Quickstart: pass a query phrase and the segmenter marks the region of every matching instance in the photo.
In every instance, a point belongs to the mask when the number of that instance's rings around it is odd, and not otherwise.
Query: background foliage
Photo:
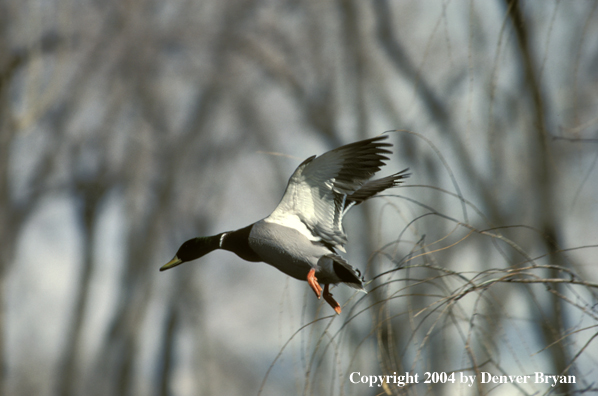
[[[360,394],[567,394],[597,391],[597,248],[598,1],[487,1],[300,1],[2,0],[0,8],[0,394],[37,395]],[[333,293],[344,306],[341,317],[313,298],[305,284],[291,280],[266,265],[246,263],[223,251],[165,273],[157,271],[188,237],[239,228],[267,215],[277,203],[289,175],[303,158],[388,130],[395,147],[387,172],[410,167],[413,175],[405,186],[352,211],[346,222],[350,243],[347,258],[370,278],[367,296],[339,286]],[[504,375],[545,374],[576,375],[576,385],[426,384],[372,388],[348,380],[354,371],[367,375],[436,372]]]

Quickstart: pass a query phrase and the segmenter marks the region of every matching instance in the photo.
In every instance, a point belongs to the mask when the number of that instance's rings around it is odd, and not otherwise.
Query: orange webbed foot
[[[307,277],[307,281],[309,285],[315,293],[318,299],[320,299],[322,290],[321,286],[319,284],[317,279],[315,275],[315,270],[313,267],[308,273]]]
[[[328,302],[330,306],[334,309],[337,314],[341,314],[341,308],[339,304],[334,300],[333,296],[329,291],[329,286],[327,283],[324,288],[323,296],[326,302]]]

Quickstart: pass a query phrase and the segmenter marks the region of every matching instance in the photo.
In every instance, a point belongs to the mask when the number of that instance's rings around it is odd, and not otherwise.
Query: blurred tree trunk
[[[0,394],[5,394],[7,390],[7,379],[10,373],[7,365],[6,334],[6,280],[15,256],[21,231],[45,191],[47,179],[51,176],[57,159],[56,150],[59,145],[58,141],[62,131],[52,131],[48,132],[49,142],[37,159],[30,179],[25,181],[24,188],[28,193],[16,200],[14,196],[14,174],[11,174],[10,163],[18,136],[18,126],[13,113],[10,89],[16,74],[27,65],[31,57],[53,51],[57,43],[54,37],[43,37],[38,44],[35,51],[27,49],[13,50],[7,39],[8,35],[8,21],[9,15],[4,6],[0,4]]]
[[[553,186],[556,170],[549,147],[545,105],[543,98],[543,94],[534,59],[531,43],[529,24],[525,19],[520,6],[519,0],[505,0],[508,13],[517,36],[521,60],[527,91],[530,97],[533,113],[533,127],[529,127],[530,139],[530,156],[532,163],[530,169],[534,172],[530,179],[535,181],[533,188],[535,198],[534,203],[536,223],[543,236],[542,240],[549,255],[551,265],[555,267],[549,271],[548,278],[558,278],[560,272],[555,268],[567,266],[558,252],[561,245],[556,209],[554,201],[555,190]],[[562,300],[558,295],[549,294],[551,311],[544,317],[538,316],[540,329],[545,339],[545,345],[552,345],[550,349],[554,371],[560,375],[567,375],[566,369],[569,363],[569,359],[565,342],[561,336],[566,333],[566,327]],[[559,384],[559,391],[564,394],[570,394],[572,390],[568,384]],[[559,295],[563,296],[563,285],[553,285]]]
[[[23,55],[10,53],[10,44],[7,39],[7,20],[6,5],[0,5],[0,394],[6,394],[6,380],[8,373],[6,362],[6,349],[5,345],[6,339],[6,276],[14,257],[18,235],[23,219],[23,213],[13,205],[11,194],[9,167],[10,154],[12,150],[12,145],[16,131],[13,118],[11,112],[9,87],[16,72],[24,61]]]
[[[9,183],[8,164],[9,155],[13,132],[6,121],[8,114],[6,107],[5,92],[2,88],[2,84],[3,76],[0,76],[0,394],[6,394],[6,380],[7,374],[5,341],[6,339],[6,304],[5,300],[6,292],[6,275],[13,260],[16,247],[16,243],[21,222],[21,220],[14,217],[21,217],[19,211],[15,210],[11,204]]]
[[[83,248],[83,257],[80,276],[75,286],[76,290],[74,296],[75,305],[71,322],[67,328],[66,345],[62,365],[58,377],[59,384],[58,389],[58,395],[67,396],[76,394],[77,386],[82,373],[78,370],[83,346],[83,327],[89,301],[89,296],[94,263],[96,236],[101,204],[108,187],[104,177],[99,177],[88,180],[82,180],[76,184],[74,196],[77,197],[78,204],[81,206],[79,215],[81,220],[80,229]]]

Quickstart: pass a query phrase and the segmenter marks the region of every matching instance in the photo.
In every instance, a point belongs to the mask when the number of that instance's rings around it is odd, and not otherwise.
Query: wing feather
[[[283,196],[278,206],[265,220],[297,228],[311,240],[321,241],[343,251],[347,239],[342,226],[342,219],[348,208],[365,200],[385,189],[397,185],[403,177],[408,177],[403,172],[380,179],[368,182],[370,178],[384,166],[392,144],[384,142],[388,135],[382,135],[376,137],[352,143],[327,152],[318,157],[312,156],[301,163],[290,178]]]

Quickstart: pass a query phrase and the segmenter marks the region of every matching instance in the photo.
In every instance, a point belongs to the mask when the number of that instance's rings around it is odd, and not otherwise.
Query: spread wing
[[[392,153],[385,148],[393,146],[383,141],[387,138],[387,134],[342,146],[318,156],[312,156],[299,165],[289,180],[286,190],[279,205],[266,220],[298,229],[311,240],[321,241],[341,250],[347,239],[342,227],[342,218],[349,208],[385,189],[396,185],[404,178],[408,176],[403,172],[370,182],[367,181],[384,165],[384,161],[389,159],[384,155]],[[350,199],[353,194],[356,199]]]

